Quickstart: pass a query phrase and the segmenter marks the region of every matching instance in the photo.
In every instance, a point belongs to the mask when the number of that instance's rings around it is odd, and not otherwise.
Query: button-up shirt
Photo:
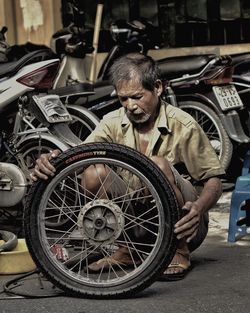
[[[155,122],[153,134],[150,138],[145,155],[149,157],[155,155],[166,158],[172,165],[184,163],[191,177],[198,181],[210,178],[211,177],[223,175],[224,171],[217,156],[206,135],[196,121],[188,114],[182,110],[171,105],[161,100],[159,114]],[[123,107],[104,116],[100,123],[84,142],[109,142],[122,144],[130,147],[139,150],[139,136],[137,131],[126,115]]]

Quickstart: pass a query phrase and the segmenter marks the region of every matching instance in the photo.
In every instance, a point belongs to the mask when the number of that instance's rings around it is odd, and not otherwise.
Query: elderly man
[[[122,108],[107,114],[85,142],[111,142],[123,144],[132,147],[149,157],[159,166],[170,182],[176,195],[179,206],[184,210],[185,214],[176,224],[174,230],[178,240],[178,246],[175,256],[163,275],[162,279],[175,280],[183,278],[191,266],[190,253],[202,243],[206,236],[208,228],[208,211],[218,200],[222,192],[220,177],[224,174],[217,156],[203,131],[190,115],[175,107],[165,102],[160,98],[163,88],[158,69],[152,58],[138,53],[126,55],[115,61],[110,70],[110,79],[116,89]],[[98,272],[110,264],[127,263],[131,262],[128,251],[124,247],[120,247],[115,253],[108,258],[101,259],[89,265],[89,270]],[[53,175],[54,167],[49,163],[50,158],[58,155],[59,151],[55,151],[52,155],[42,155],[38,160],[32,176],[35,181],[38,177],[46,180],[49,175]],[[178,173],[173,165],[184,163],[191,177],[204,185],[199,197],[193,185]],[[98,190],[100,184],[96,172],[90,167],[84,177],[88,190]]]

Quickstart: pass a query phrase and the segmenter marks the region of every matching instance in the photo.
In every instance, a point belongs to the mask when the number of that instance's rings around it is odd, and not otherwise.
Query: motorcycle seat
[[[188,75],[194,74],[202,70],[207,63],[211,60],[217,56],[214,54],[208,54],[206,55],[198,55],[182,56],[172,57],[161,59],[157,61],[157,64],[160,70],[161,76],[164,80],[168,80],[172,79],[177,78],[185,74],[190,74]]]
[[[45,58],[47,58],[52,54],[50,49],[41,49],[29,53],[17,61],[9,62],[0,65],[0,78],[9,77],[13,76],[14,75],[23,67],[28,64],[37,62],[45,60]]]
[[[249,76],[250,58],[250,53],[248,52],[244,52],[246,53],[242,53],[230,55],[230,56],[232,60],[232,64],[234,67],[234,74],[233,76],[235,81],[235,77],[238,81],[240,81],[244,82],[245,81],[249,82]],[[244,74],[247,73],[247,75]]]
[[[94,93],[90,95],[87,98],[86,96],[84,97],[79,98],[78,102],[76,102],[76,104],[83,105],[86,107],[90,107],[94,105],[95,104],[101,104],[101,103],[115,98],[116,100],[117,98],[115,95],[113,98],[112,94],[114,91],[114,87],[110,82],[106,80],[107,81],[98,81],[96,82],[92,85],[94,89]]]
[[[235,65],[236,65],[243,62],[249,62],[250,58],[250,53],[248,52],[243,52],[245,53],[234,54],[230,55],[230,56],[232,60],[232,64]]]
[[[94,88],[92,84],[88,83],[77,83],[77,84],[66,86],[61,87],[53,89],[48,91],[48,94],[55,94],[63,98],[63,97],[78,96],[88,96],[94,94]]]

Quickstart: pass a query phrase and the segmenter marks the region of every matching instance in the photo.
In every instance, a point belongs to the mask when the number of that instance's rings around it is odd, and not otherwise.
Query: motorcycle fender
[[[98,125],[100,121],[98,117],[93,113],[87,109],[78,105],[70,105],[67,107],[73,108],[74,110],[79,112],[83,114],[93,122],[96,126]]]
[[[57,148],[61,150],[61,151],[65,151],[71,147],[67,144],[63,142],[54,136],[51,135],[47,133],[42,133],[44,134],[32,134],[27,136],[18,142],[17,147],[18,148],[25,143],[33,140],[42,139],[46,140],[52,143],[57,146]]]
[[[176,95],[177,101],[177,102],[182,101],[194,101],[202,103],[206,105],[212,109],[218,115],[222,114],[221,113],[221,111],[216,103],[205,95],[197,93],[193,93],[195,94],[190,94]]]
[[[221,120],[224,125],[227,132],[230,138],[236,142],[241,143],[249,143],[250,141],[250,137],[247,136],[244,131],[241,124],[240,118],[236,110],[231,110],[233,111],[230,111],[225,114],[221,114],[220,117]]]

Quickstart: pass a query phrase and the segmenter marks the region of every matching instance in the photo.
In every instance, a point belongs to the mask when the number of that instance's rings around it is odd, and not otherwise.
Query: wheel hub
[[[83,207],[82,207],[78,217],[78,222],[77,222],[81,235],[87,240],[93,244],[98,244],[102,243],[106,244],[110,243],[119,237],[124,227],[124,223],[125,223],[122,211],[119,206],[115,204],[111,201],[107,199],[98,199],[92,201],[88,203]]]

